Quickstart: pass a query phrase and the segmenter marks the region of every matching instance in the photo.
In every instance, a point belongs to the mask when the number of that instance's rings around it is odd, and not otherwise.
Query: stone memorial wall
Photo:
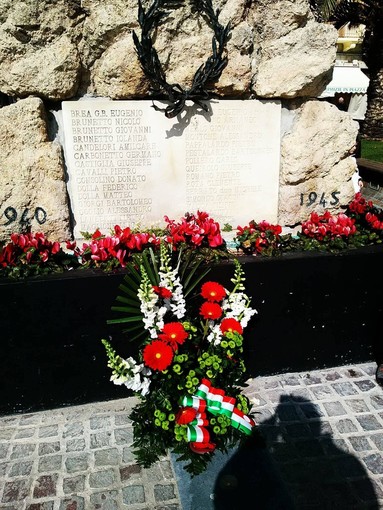
[[[81,231],[99,227],[106,230],[118,223],[125,227],[131,221],[145,225],[161,222],[164,214],[175,217],[199,208],[206,210],[216,221],[235,223],[263,219],[290,227],[306,220],[312,210],[337,212],[352,198],[354,191],[351,179],[356,169],[354,153],[359,125],[346,113],[318,98],[331,78],[335,60],[337,33],[334,28],[316,21],[307,0],[254,1],[212,0],[222,25],[230,22],[231,29],[226,51],[228,60],[220,78],[211,88],[212,98],[207,115],[191,108],[171,121],[150,107],[150,85],[139,63],[132,37],[133,30],[139,33],[136,0],[0,0],[0,240],[6,240],[11,233],[30,229],[44,232],[54,241],[81,236]],[[168,81],[189,87],[196,71],[211,54],[212,29],[189,0],[185,0],[158,27],[154,41]],[[112,116],[112,112],[142,111],[142,116],[131,117],[140,124],[117,124],[124,117]],[[72,113],[89,109],[90,115],[72,117]],[[129,128],[143,127],[146,132],[130,132]],[[108,153],[122,153],[111,159],[106,158]],[[108,114],[96,116],[103,109]]]
[[[75,224],[75,237],[81,237],[81,232],[92,232],[98,228],[104,231],[115,225],[146,226],[158,223],[166,215],[172,218],[181,218],[186,211],[207,210],[221,225],[246,223],[252,217],[260,221],[266,217],[276,223],[278,214],[278,196],[281,112],[280,101],[211,101],[208,112],[192,116],[188,125],[180,126],[177,120],[167,118],[154,110],[151,101],[114,101],[88,100],[63,103],[63,120],[69,193]]]

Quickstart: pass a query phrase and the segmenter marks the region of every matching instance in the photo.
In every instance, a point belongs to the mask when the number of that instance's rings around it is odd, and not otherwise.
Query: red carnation
[[[191,450],[195,453],[201,454],[213,452],[215,449],[215,444],[208,442],[190,442],[189,445]]]
[[[171,347],[167,344],[158,340],[156,340],[145,346],[143,353],[143,358],[146,365],[153,370],[157,370],[161,371],[166,369],[171,363],[173,359],[173,351]]]
[[[191,422],[195,419],[197,414],[197,410],[192,407],[182,407],[177,413],[175,420],[178,425],[187,424]]]
[[[224,319],[223,319],[220,325],[221,332],[224,334],[227,332],[236,332],[242,335],[243,331],[243,329],[240,323],[240,322],[233,318],[226,318]]]
[[[188,335],[183,326],[180,322],[172,322],[164,325],[161,335],[158,335],[161,340],[171,345],[174,350],[177,350],[178,345],[183,344],[186,339]]]
[[[205,299],[209,301],[222,301],[226,295],[226,291],[224,287],[220,284],[216,282],[212,282],[210,281],[205,283],[204,283],[201,288],[201,296]]]
[[[161,298],[166,299],[170,299],[172,296],[172,292],[168,289],[166,287],[158,286],[153,286],[153,289],[156,294]]]
[[[221,317],[223,312],[222,309],[217,303],[206,301],[200,308],[200,316],[201,314],[204,319],[209,319],[213,320],[217,319]]]

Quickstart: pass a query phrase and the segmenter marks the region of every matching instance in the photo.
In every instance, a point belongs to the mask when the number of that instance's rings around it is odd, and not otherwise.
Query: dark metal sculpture
[[[197,10],[206,17],[214,32],[212,40],[212,53],[203,65],[199,67],[194,76],[191,87],[187,90],[178,84],[168,84],[166,76],[151,37],[151,33],[158,25],[161,20],[169,15],[164,9],[168,7],[174,8],[179,6],[179,0],[155,0],[146,11],[142,5],[142,1],[138,0],[138,20],[141,30],[141,39],[133,30],[133,39],[142,68],[151,85],[151,91],[158,96],[164,96],[170,103],[165,109],[153,105],[156,110],[163,111],[168,119],[178,115],[185,107],[185,101],[191,100],[205,111],[209,110],[202,101],[211,98],[207,89],[208,85],[218,80],[227,64],[227,57],[225,53],[225,48],[230,32],[230,23],[223,27],[218,21],[219,10],[214,11],[211,0],[194,0]]]

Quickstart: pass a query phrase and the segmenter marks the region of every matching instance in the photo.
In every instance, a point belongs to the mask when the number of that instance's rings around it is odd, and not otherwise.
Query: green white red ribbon
[[[231,425],[247,435],[251,434],[252,429],[255,425],[255,421],[235,406],[236,399],[225,395],[225,391],[212,386],[209,380],[203,378],[194,396],[184,396],[181,401],[181,405],[185,408],[192,408],[196,412],[190,415],[194,418],[187,423],[188,427],[187,432],[187,439],[189,442],[202,443],[208,443],[210,440],[210,434],[207,428],[209,424],[206,412],[207,411],[214,415],[224,415],[230,418]]]

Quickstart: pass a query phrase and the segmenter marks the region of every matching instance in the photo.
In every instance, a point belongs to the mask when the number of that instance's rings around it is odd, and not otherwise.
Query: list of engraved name
[[[101,109],[79,108],[70,110],[70,131],[74,172],[73,180],[71,184],[75,199],[76,220],[84,231],[91,231],[96,224],[101,228],[109,228],[117,221],[121,221],[129,215],[130,221],[138,221],[146,214],[151,212],[153,197],[148,193],[145,185],[150,177],[149,169],[162,154],[152,133],[152,128],[146,120],[142,108],[109,108]]]
[[[250,175],[254,174],[254,152],[262,153],[262,147],[254,148],[254,141],[262,137],[256,124],[249,119],[245,124],[237,109],[225,108],[216,112],[214,130],[210,129],[209,123],[200,123],[198,130],[192,128],[186,131],[186,150],[185,159],[187,208],[193,210],[197,207],[211,208],[213,206],[217,216],[227,214],[227,211],[234,208],[240,196],[262,192],[262,186],[249,179]]]
[[[201,115],[194,115],[182,124],[182,118],[168,119],[152,107],[152,101],[127,101],[85,100],[76,102],[63,102],[63,114],[69,197],[75,225],[74,231],[75,237],[81,237],[83,232],[94,232],[97,227],[105,234],[115,225],[145,227],[161,222],[166,215],[175,219],[188,212],[205,211],[221,223],[246,221],[257,214],[276,218],[278,197],[280,104],[257,101],[223,101],[210,104],[211,112]]]

